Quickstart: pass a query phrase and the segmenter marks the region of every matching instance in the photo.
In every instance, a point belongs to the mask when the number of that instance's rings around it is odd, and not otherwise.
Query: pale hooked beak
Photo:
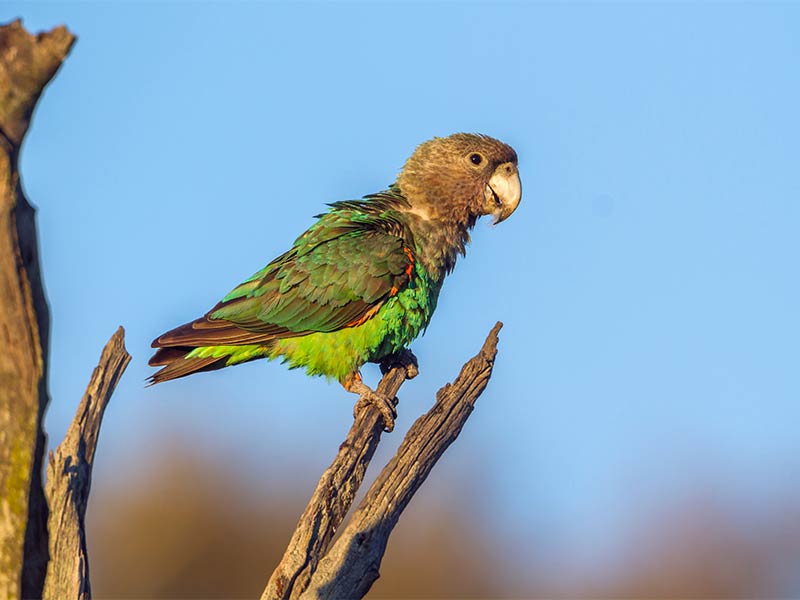
[[[508,162],[498,166],[491,177],[485,189],[485,197],[484,214],[490,214],[494,216],[494,224],[501,222],[510,216],[517,208],[521,199],[521,183],[517,167],[514,163]]]

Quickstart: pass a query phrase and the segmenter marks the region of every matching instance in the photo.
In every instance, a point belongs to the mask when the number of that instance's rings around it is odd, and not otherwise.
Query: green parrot
[[[381,362],[400,356],[410,370],[415,359],[406,348],[429,325],[445,276],[451,272],[470,239],[469,232],[480,216],[491,215],[498,224],[516,210],[522,196],[516,154],[511,147],[486,135],[459,133],[423,142],[407,160],[395,183],[384,191],[356,200],[336,202],[306,231],[296,239],[292,247],[234,289],[202,317],[164,333],[151,343],[157,350],[148,364],[163,367],[149,379],[154,384],[202,371],[212,370],[262,358],[280,358],[292,368],[304,367],[308,373],[337,379],[346,389],[379,406],[388,430],[393,427],[394,403],[363,384],[359,371],[366,362]]]

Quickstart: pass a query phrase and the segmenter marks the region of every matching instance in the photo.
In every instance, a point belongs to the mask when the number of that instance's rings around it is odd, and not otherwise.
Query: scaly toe
[[[354,417],[363,409],[371,405],[377,408],[381,414],[384,422],[384,430],[389,433],[394,429],[395,419],[397,415],[394,401],[387,396],[370,391],[362,394],[354,408]]]
[[[405,365],[406,373],[406,378],[410,380],[414,378],[419,374],[419,370],[417,365],[413,363],[408,363]]]
[[[376,407],[383,417],[385,431],[389,432],[393,430],[395,418],[397,414],[395,407],[397,400],[379,393],[365,385],[361,379],[360,374],[357,372],[341,380],[341,382],[344,388],[348,391],[359,395],[359,399],[354,408],[354,417],[356,417],[360,409],[370,404]]]

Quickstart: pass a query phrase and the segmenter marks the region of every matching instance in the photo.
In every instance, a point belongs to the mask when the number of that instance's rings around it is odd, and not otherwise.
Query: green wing
[[[384,302],[408,284],[413,271],[414,255],[404,240],[373,215],[364,215],[351,210],[349,203],[338,203],[343,210],[327,213],[295,242],[291,250],[279,257],[233,290],[205,316],[162,335],[153,343],[154,347],[187,347],[265,343],[271,340],[308,334],[314,332],[329,332],[362,323],[373,316]]]

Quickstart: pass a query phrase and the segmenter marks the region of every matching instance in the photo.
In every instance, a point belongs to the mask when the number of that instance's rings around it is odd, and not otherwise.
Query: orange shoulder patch
[[[356,327],[361,325],[373,317],[378,311],[382,305],[382,302],[373,306],[369,309],[360,317],[346,324],[345,327]]]
[[[415,261],[414,257],[410,248],[403,246],[403,250],[410,262],[405,271],[406,275],[411,278]]]

